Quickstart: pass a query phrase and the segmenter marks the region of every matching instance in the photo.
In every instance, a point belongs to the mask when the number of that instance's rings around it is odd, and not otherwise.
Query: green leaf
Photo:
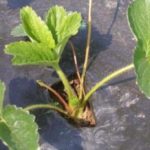
[[[11,31],[11,35],[15,37],[27,36],[27,35],[24,29],[22,24],[17,25],[14,29],[13,27],[13,30]]]
[[[55,46],[55,42],[54,40],[51,32],[48,28],[44,21],[43,22],[39,16],[38,17],[34,10],[32,10],[32,8],[27,6],[27,7],[22,8],[20,12],[22,23],[25,31],[28,35],[31,38],[39,43],[43,43],[47,45],[50,48],[54,48]]]
[[[20,108],[16,108],[15,106],[8,106],[4,109],[3,114],[3,118],[4,122],[0,122],[0,137],[9,148],[11,150],[37,150],[38,148],[38,143],[39,137],[38,132],[38,128],[35,122],[34,121],[35,119],[33,115],[31,115]]]
[[[52,32],[53,36],[54,37],[57,44],[62,43],[63,46],[61,48],[57,49],[57,53],[60,54],[61,54],[65,46],[68,41],[69,38],[74,35],[77,34],[79,27],[80,29],[81,21],[81,17],[80,13],[74,12],[67,12],[63,7],[59,6],[53,6],[48,12],[46,19],[46,21],[50,31]]]
[[[1,117],[3,107],[3,103],[5,90],[5,86],[3,82],[1,80],[0,83],[0,115]]]
[[[137,41],[137,45],[135,50],[134,59],[135,70],[137,75],[137,80],[140,90],[148,97],[150,97],[150,56],[150,0],[136,0],[129,6],[128,13],[128,17],[130,25],[131,28],[136,37]]]
[[[60,30],[60,25],[64,24],[65,18],[65,17],[67,14],[67,13],[63,7],[59,6],[55,6],[51,8],[50,8],[46,17],[46,21],[49,28],[52,33],[55,40],[58,44],[58,38],[59,36],[57,32]]]
[[[39,64],[40,65],[47,65],[49,66],[54,64],[52,63],[58,63],[58,59],[59,59],[57,55],[54,50],[50,49],[49,48],[48,46],[41,43],[32,42],[34,43],[29,42],[25,42],[21,41],[22,42],[15,42],[5,46],[5,52],[14,56],[12,60],[12,63],[15,65],[31,65],[29,64],[35,65]]]
[[[21,9],[20,14],[22,22],[22,25],[21,25],[17,27],[16,28],[12,34],[18,36],[27,34],[31,40],[31,42],[15,42],[6,46],[5,48],[5,52],[14,56],[12,60],[13,64],[16,65],[42,64],[47,65],[53,66],[54,62],[58,64],[63,50],[65,48],[66,44],[71,36],[75,35],[77,33],[81,23],[81,16],[79,13],[75,12],[66,12],[66,10],[62,7],[56,6],[49,10],[47,17],[47,24],[43,21],[37,15],[32,9],[31,7],[25,7]]]
[[[59,41],[61,41],[65,38],[67,37],[70,38],[72,36],[77,34],[78,32],[79,27],[80,29],[81,21],[81,15],[79,13],[75,12],[69,12],[64,22],[65,23],[60,26],[60,30],[58,31],[58,35],[60,35],[59,37]]]
[[[17,150],[17,148],[13,140],[12,139],[11,131],[10,130],[5,122],[1,122],[0,120],[0,138],[6,146],[8,146],[10,150]]]

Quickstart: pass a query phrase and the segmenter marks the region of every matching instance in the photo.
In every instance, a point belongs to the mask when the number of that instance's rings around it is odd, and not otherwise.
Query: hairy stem
[[[37,109],[51,109],[61,113],[67,115],[67,112],[55,106],[48,104],[34,104],[36,105],[31,105],[26,107],[25,109],[24,107],[24,110],[29,111]]]
[[[85,77],[88,64],[89,53],[90,47],[91,36],[92,24],[92,16],[91,18],[92,10],[92,0],[89,0],[89,4],[88,17],[88,30],[87,41],[85,53],[85,59],[83,67],[82,76],[81,77],[80,90],[79,99],[83,98],[82,97],[82,93],[83,95],[82,91],[83,93],[84,83]]]
[[[108,82],[113,79],[130,70],[134,68],[134,65],[132,64],[129,65],[120,69],[116,71],[115,71],[104,78],[100,81],[93,87],[91,89],[86,95],[83,101],[83,105],[87,104],[86,103],[93,94],[97,90],[103,86]]]

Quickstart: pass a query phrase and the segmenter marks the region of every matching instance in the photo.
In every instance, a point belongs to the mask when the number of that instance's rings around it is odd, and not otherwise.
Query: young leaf
[[[52,32],[53,36],[54,37],[57,44],[61,43],[62,47],[60,47],[57,49],[57,53],[60,54],[61,54],[69,38],[74,35],[77,34],[79,28],[81,24],[81,17],[80,13],[74,12],[67,12],[63,7],[59,6],[53,6],[48,12],[46,19],[46,21],[50,31]]]
[[[52,35],[51,31],[49,30],[47,26],[35,12],[36,11],[33,11],[31,7],[25,7],[21,9],[20,13],[23,26],[25,31],[28,35],[31,38],[36,41],[40,43],[44,43],[44,44],[48,45],[49,48],[54,48],[55,46],[55,42]]]
[[[14,29],[13,27],[13,30],[11,31],[11,35],[15,37],[26,36],[27,36],[26,32],[25,31],[22,24],[17,25]]]
[[[81,15],[79,13],[75,12],[69,12],[65,19],[64,24],[63,23],[60,27],[60,30],[58,31],[58,35],[60,35],[59,37],[59,41],[61,41],[65,38],[67,37],[70,38],[72,36],[77,34],[79,27],[80,29],[81,21]]]
[[[11,44],[7,45],[6,46],[4,51],[9,54],[13,55],[12,63],[15,65],[31,65],[29,64],[38,65],[36,64],[42,65],[46,65],[50,66],[54,64],[52,63],[58,63],[58,59],[59,59],[57,55],[53,49],[49,49],[49,47],[48,46],[41,43],[32,42],[34,43],[29,42],[25,42],[21,41],[22,42],[15,42]]]
[[[21,108],[17,108],[14,106],[8,106],[4,109],[3,114],[3,120],[6,122],[0,122],[0,137],[9,148],[11,150],[37,150],[38,148],[38,144],[39,136],[37,131],[39,129],[34,121],[34,117],[26,112],[22,109]]]
[[[134,59],[135,70],[137,75],[137,80],[140,90],[148,97],[150,97],[150,56],[150,0],[135,0],[129,7],[128,12],[128,16],[130,25],[137,39],[137,46],[135,50]]]
[[[4,83],[0,81],[0,115],[1,117],[3,107],[3,103],[4,97],[5,87]]]
[[[60,25],[64,23],[65,19],[65,17],[67,14],[67,13],[63,7],[59,6],[58,7],[57,5],[49,9],[48,13],[46,17],[46,21],[49,28],[52,33],[54,38],[57,43],[58,43],[58,38],[59,36],[57,32],[60,30]]]

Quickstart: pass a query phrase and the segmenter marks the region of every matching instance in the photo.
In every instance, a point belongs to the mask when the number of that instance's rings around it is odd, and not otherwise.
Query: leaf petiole
[[[42,87],[47,89],[55,95],[58,99],[59,103],[63,105],[67,111],[71,113],[72,112],[71,107],[70,109],[68,105],[62,96],[54,89],[46,84],[40,80],[35,81]]]
[[[78,64],[76,51],[74,46],[72,42],[70,40],[69,42],[70,46],[71,46],[73,57],[75,67],[77,76],[79,81],[81,82],[81,78]]]
[[[84,62],[83,69],[82,73],[81,78],[80,88],[79,99],[81,99],[83,95],[82,96],[84,89],[83,91],[84,86],[84,82],[87,68],[88,64],[89,54],[90,48],[91,34],[92,30],[91,32],[92,28],[92,16],[91,18],[92,10],[92,0],[89,0],[89,4],[88,15],[88,27],[87,40],[85,54],[85,58]]]
[[[86,103],[89,99],[96,91],[97,90],[106,84],[106,83],[115,78],[132,69],[134,68],[134,64],[131,64],[127,66],[115,71],[107,76],[105,77],[100,81],[93,87],[91,89],[86,95],[83,101],[83,105],[87,104]]]
[[[59,64],[54,64],[53,67],[54,69],[57,73],[63,84],[68,97],[68,100],[69,106],[73,108],[77,106],[74,105],[78,105],[79,101],[70,84],[69,81],[64,73],[60,67]]]
[[[72,89],[66,76],[58,64],[54,64],[56,65],[53,65],[54,70],[56,71],[64,86],[65,90],[67,93],[69,98],[73,97],[74,94],[73,93]]]
[[[25,111],[29,111],[37,109],[50,109],[55,110],[65,115],[67,115],[67,112],[55,106],[48,104],[33,104],[35,105],[26,106],[28,107],[24,108]]]

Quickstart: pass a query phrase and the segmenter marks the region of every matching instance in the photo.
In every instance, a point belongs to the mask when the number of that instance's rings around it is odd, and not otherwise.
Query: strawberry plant
[[[134,59],[133,64],[131,64],[118,70],[117,70],[105,77],[101,80],[87,92],[84,87],[85,87],[85,79],[88,63],[91,35],[91,28],[92,20],[91,16],[92,6],[92,0],[89,0],[88,22],[88,26],[87,43],[85,54],[85,60],[83,65],[83,69],[80,74],[77,64],[77,59],[75,54],[75,50],[72,43],[70,43],[73,50],[74,56],[75,65],[77,73],[77,77],[71,81],[68,79],[66,74],[64,73],[59,64],[61,57],[66,45],[68,42],[70,37],[76,35],[80,27],[82,19],[81,14],[77,12],[67,12],[63,7],[59,6],[55,6],[49,9],[45,20],[42,20],[35,12],[31,7],[26,7],[22,8],[20,12],[21,24],[13,30],[12,34],[16,36],[28,36],[30,41],[24,41],[14,42],[6,45],[4,52],[8,54],[13,55],[12,63],[15,65],[40,65],[52,67],[58,75],[63,85],[61,92],[52,86],[50,86],[40,80],[37,81],[37,84],[49,90],[53,95],[55,99],[59,102],[59,106],[54,105],[53,103],[43,104],[35,104],[27,107],[22,110],[12,106],[5,110],[7,115],[7,111],[21,111],[22,115],[27,115],[24,111],[28,111],[36,109],[52,109],[57,111],[80,126],[84,125],[91,126],[95,125],[95,119],[89,103],[90,98],[95,92],[98,89],[105,85],[109,81],[134,68],[136,73],[137,81],[140,90],[149,98],[150,96],[150,80],[149,76],[150,72],[150,40],[149,42],[150,34],[150,0],[135,0],[129,5],[128,12],[128,16],[129,24],[135,36],[137,41],[137,45],[135,49],[134,55]],[[0,131],[1,135],[0,136],[2,140],[6,141],[7,144],[11,146],[11,141],[7,141],[5,136]],[[6,113],[1,111],[2,120],[6,118],[2,116]],[[3,87],[0,94],[3,96]],[[1,121],[2,123],[2,129],[5,122]],[[9,131],[6,130],[9,137]],[[0,102],[0,106],[2,109],[2,105]],[[7,129],[7,125],[3,127]],[[32,119],[31,115],[27,114],[31,117]]]
[[[26,109],[45,108],[49,108],[54,109],[66,115],[70,118],[72,118],[75,122],[81,120],[89,122],[91,120],[85,120],[83,113],[86,105],[83,99],[83,81],[79,91],[80,92],[76,92],[76,89],[73,89],[69,82],[66,75],[62,70],[59,64],[62,53],[66,44],[71,36],[75,35],[78,31],[82,21],[80,13],[74,12],[67,12],[63,7],[59,6],[55,6],[50,9],[47,14],[45,21],[42,20],[35,12],[32,8],[27,6],[21,9],[20,13],[21,19],[21,24],[13,31],[15,32],[20,30],[21,35],[27,35],[30,41],[22,41],[16,42],[6,45],[5,52],[14,56],[11,62],[15,65],[38,65],[49,66],[53,68],[56,72],[61,80],[64,86],[64,91],[67,96],[63,97],[61,93],[59,93],[41,81],[36,81],[39,85],[46,88],[51,92],[57,97],[59,102],[64,109],[51,105],[53,104],[38,105],[40,104],[27,107]]]
[[[150,0],[135,0],[129,5],[128,12],[128,20],[132,31],[135,36],[137,43],[134,53],[134,59],[132,64],[115,71],[101,80],[87,92],[85,89],[85,82],[84,84],[87,69],[90,46],[91,34],[91,28],[92,20],[91,16],[92,6],[92,0],[89,0],[88,27],[87,42],[85,53],[85,59],[81,73],[78,68],[77,61],[73,44],[70,43],[73,51],[77,77],[72,80],[69,80],[61,68],[59,64],[63,51],[71,36],[76,35],[80,27],[82,19],[81,14],[77,12],[67,12],[62,6],[55,6],[49,9],[45,20],[42,20],[31,7],[23,7],[20,12],[21,24],[16,27],[12,32],[13,35],[18,36],[27,36],[30,41],[19,41],[11,43],[5,46],[5,53],[13,55],[12,63],[19,66],[26,65],[40,65],[52,67],[58,75],[63,85],[63,89],[59,90],[53,86],[50,86],[40,80],[36,81],[40,86],[50,91],[55,99],[60,103],[57,107],[54,103],[44,104],[36,104],[28,106],[25,108],[20,108],[11,105],[3,106],[3,102],[5,89],[5,85],[0,80],[0,138],[3,142],[11,150],[38,150],[38,142],[39,136],[37,132],[38,129],[33,116],[28,111],[36,109],[53,109],[69,119],[73,120],[76,124],[81,125],[92,126],[96,124],[95,119],[89,103],[90,98],[96,90],[104,86],[107,82],[132,69],[135,68],[138,86],[142,93],[144,93],[146,97],[150,97],[150,42]]]

